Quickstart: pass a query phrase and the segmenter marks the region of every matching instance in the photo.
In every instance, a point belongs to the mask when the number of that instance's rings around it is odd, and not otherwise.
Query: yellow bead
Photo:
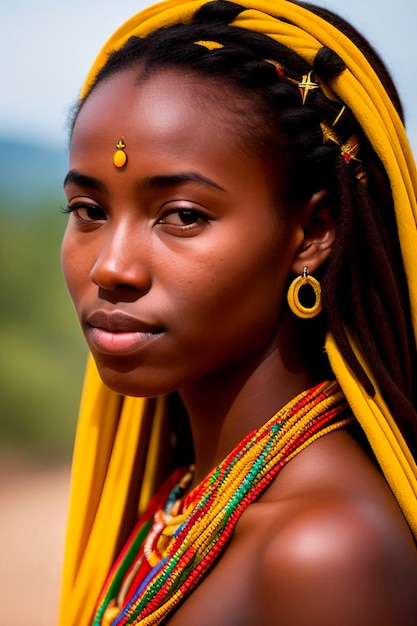
[[[103,615],[102,619],[101,626],[110,626],[111,622],[117,617],[120,611],[118,607],[112,606],[106,609]]]
[[[119,149],[114,154],[113,158],[113,162],[116,167],[121,168],[125,165],[127,160],[127,156],[125,152],[124,151]]]

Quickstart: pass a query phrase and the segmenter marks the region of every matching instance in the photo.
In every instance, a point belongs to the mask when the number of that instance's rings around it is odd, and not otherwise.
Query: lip
[[[162,327],[125,314],[119,311],[114,311],[110,313],[103,311],[96,311],[87,317],[85,326],[90,346],[102,353],[116,355],[128,355],[135,352],[144,346],[157,339],[163,335],[164,331]]]

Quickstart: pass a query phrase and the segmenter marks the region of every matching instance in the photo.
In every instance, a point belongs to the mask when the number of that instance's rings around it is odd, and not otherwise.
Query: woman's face
[[[105,384],[118,392],[131,395],[159,395],[213,377],[226,377],[232,368],[252,368],[275,349],[279,343],[280,313],[291,262],[299,244],[294,229],[280,220],[280,197],[272,199],[271,186],[263,163],[243,149],[239,134],[242,122],[222,103],[201,95],[214,87],[197,85],[198,79],[171,71],[159,71],[140,83],[132,70],[119,73],[96,88],[82,108],[75,125],[70,149],[70,170],[64,185],[71,211],[62,249],[64,275],[86,339]],[[120,169],[113,165],[113,155],[122,136],[128,163]],[[274,193],[279,192],[280,182],[274,182]]]

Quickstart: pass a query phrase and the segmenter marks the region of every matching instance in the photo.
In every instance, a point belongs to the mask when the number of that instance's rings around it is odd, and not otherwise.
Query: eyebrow
[[[195,171],[189,171],[172,174],[150,176],[141,181],[140,186],[145,189],[160,188],[195,182],[201,184],[207,185],[219,190],[224,191],[222,187],[207,177]],[[84,174],[74,169],[69,171],[65,177],[63,184],[64,188],[69,183],[77,184],[88,189],[97,190],[103,190],[105,186],[102,182],[95,178]]]
[[[212,180],[195,171],[189,171],[185,172],[181,172],[173,174],[151,176],[146,178],[142,181],[141,186],[146,189],[153,188],[158,188],[178,185],[179,184],[196,182],[197,183],[207,185],[219,190],[224,191],[223,188]]]
[[[88,189],[95,190],[104,190],[104,184],[97,179],[93,177],[83,174],[78,171],[73,169],[69,171],[65,177],[63,184],[63,187],[70,183],[77,184]]]

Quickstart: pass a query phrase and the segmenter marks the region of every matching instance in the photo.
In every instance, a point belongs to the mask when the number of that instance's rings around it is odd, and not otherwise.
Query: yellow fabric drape
[[[164,430],[166,415],[164,398],[150,399],[122,397],[106,388],[101,382],[94,361],[90,358],[87,366],[81,403],[73,460],[71,494],[62,591],[62,614],[59,623],[79,626],[90,623],[92,609],[112,564],[115,555],[121,548],[128,530],[136,520],[141,500],[148,500],[155,487],[154,482],[157,478],[157,460],[165,445],[164,437],[158,435]]]
[[[74,454],[72,484],[60,619],[59,626],[85,626],[90,623],[97,597],[120,545],[133,507],[142,506],[151,493],[162,453],[161,434],[164,430],[165,416],[164,401],[123,398],[104,388],[91,359],[86,374]],[[328,46],[342,58],[348,69],[332,81],[329,87],[335,96],[348,105],[361,125],[385,167],[390,180],[394,200],[401,247],[412,307],[414,331],[417,337],[417,273],[415,269],[417,242],[417,181],[415,165],[402,123],[377,76],[363,55],[350,40],[334,27],[309,11],[286,0],[244,0],[238,3],[249,8],[235,19],[234,25],[266,34],[293,50],[311,63],[321,46]],[[379,392],[372,398],[368,396],[347,367],[332,337],[327,336],[326,349],[335,375],[367,437],[413,532],[417,538],[417,467]],[[189,22],[197,9],[208,0],[168,0],[133,16],[110,38],[99,54],[86,80],[81,97],[86,95],[96,74],[106,61],[109,52],[119,49],[132,34],[143,37],[157,28],[179,22]],[[369,377],[374,379],[362,355],[352,339],[351,344]]]

